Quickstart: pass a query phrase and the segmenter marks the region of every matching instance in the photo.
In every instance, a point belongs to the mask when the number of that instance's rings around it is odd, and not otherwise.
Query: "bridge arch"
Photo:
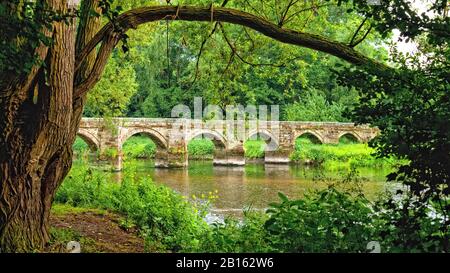
[[[310,136],[316,139],[321,144],[325,143],[324,138],[319,132],[311,130],[305,130],[300,132],[295,135],[294,136],[292,145],[295,146],[295,143],[297,139],[303,136]]]
[[[264,129],[262,130],[254,130],[249,132],[247,140],[257,140],[255,139],[259,136],[263,136],[263,139],[266,143],[267,144],[265,148],[266,150],[270,150],[272,151],[278,149],[279,145],[279,139],[274,136],[270,131]]]
[[[85,129],[80,128],[77,133],[77,136],[81,138],[89,147],[90,151],[95,152],[99,150],[99,141],[96,136],[95,136],[87,130]]]
[[[338,141],[340,142],[343,137],[347,137],[354,140],[355,141],[362,144],[363,140],[359,134],[353,131],[346,131],[348,132],[343,132],[338,135]]]
[[[228,142],[224,136],[220,133],[212,130],[204,129],[200,129],[202,130],[195,130],[189,134],[186,140],[186,145],[192,140],[201,136],[209,139],[212,140],[216,148],[220,148],[225,149],[228,147]]]
[[[142,134],[145,135],[151,139],[156,145],[158,149],[167,149],[168,145],[167,139],[160,133],[157,131],[153,129],[149,128],[133,128],[128,130],[125,134],[121,135],[119,145],[120,148],[122,148],[123,144],[131,137],[138,134]]]

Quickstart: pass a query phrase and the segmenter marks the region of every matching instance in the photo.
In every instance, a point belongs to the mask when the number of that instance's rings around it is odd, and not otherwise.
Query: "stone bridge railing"
[[[187,145],[192,138],[205,137],[212,139],[215,145],[214,163],[220,165],[244,165],[245,161],[243,144],[248,139],[259,137],[266,140],[265,163],[288,163],[290,155],[294,149],[296,139],[302,135],[309,134],[322,143],[338,143],[340,138],[348,134],[360,142],[367,142],[378,134],[378,129],[367,126],[356,126],[352,123],[318,122],[264,121],[208,121],[181,119],[116,118],[111,121],[100,119],[83,118],[80,125],[78,135],[90,146],[91,150],[103,152],[109,149],[117,150],[116,169],[121,169],[122,157],[122,145],[130,137],[137,134],[145,134],[154,141],[157,147],[157,152],[155,158],[157,167],[183,167],[188,165],[187,152]]]

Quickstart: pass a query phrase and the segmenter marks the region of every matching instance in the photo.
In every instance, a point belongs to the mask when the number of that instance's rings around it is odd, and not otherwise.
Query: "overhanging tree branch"
[[[333,55],[356,65],[370,65],[379,67],[384,70],[386,66],[360,53],[353,48],[343,43],[326,38],[318,35],[281,28],[270,22],[252,14],[234,9],[220,7],[214,8],[214,15],[211,14],[211,8],[207,8],[191,6],[174,7],[170,6],[150,6],[131,10],[124,13],[117,17],[116,25],[120,25],[123,33],[142,24],[169,18],[174,20],[195,21],[202,21],[211,22],[211,20],[241,25],[252,29],[281,42],[305,47]],[[76,69],[80,69],[80,65],[96,46],[102,42],[116,43],[112,45],[103,45],[101,51],[98,55],[95,66],[92,72],[92,77],[98,78],[98,74],[103,71],[94,71],[94,69],[102,69],[113,49],[117,44],[116,39],[105,39],[105,37],[112,37],[116,30],[111,22],[103,27],[76,57]],[[95,80],[88,79],[80,85],[84,88],[76,87],[76,95],[85,92],[95,84]]]

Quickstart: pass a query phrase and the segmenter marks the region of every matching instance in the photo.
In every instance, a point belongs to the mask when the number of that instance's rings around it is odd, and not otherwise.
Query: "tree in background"
[[[130,33],[133,42],[136,35],[149,37],[145,43],[133,43],[131,49],[139,87],[137,92],[131,100],[128,109],[128,116],[163,117],[170,117],[172,107],[181,103],[192,107],[194,96],[203,97],[205,103],[217,104],[221,107],[231,104],[280,105],[282,112],[289,111],[291,120],[315,120],[318,116],[321,120],[336,121],[346,121],[339,112],[334,115],[323,115],[320,108],[310,108],[307,112],[300,111],[298,106],[313,102],[308,100],[317,88],[327,105],[337,105],[334,110],[343,111],[346,107],[350,107],[357,98],[357,93],[337,85],[336,77],[330,68],[338,64],[347,65],[343,61],[312,50],[279,43],[240,26],[203,23],[170,22],[168,29],[165,22],[152,24],[153,32],[139,29]],[[316,1],[312,7],[305,3],[298,7],[291,7],[283,26],[313,33],[326,33],[331,38],[342,41],[349,41],[354,34],[352,29],[357,28],[363,18],[325,1]],[[376,32],[372,32],[356,47],[367,55],[380,60],[387,58],[387,52],[382,46],[382,41]],[[253,11],[258,10],[264,16],[278,22],[283,19],[274,16],[260,0],[247,5],[244,1],[228,1],[228,5],[238,5],[245,10]],[[282,1],[279,8],[288,5],[291,1]],[[168,52],[166,41],[167,29],[169,33],[169,45]],[[292,16],[299,11],[304,16]],[[283,115],[282,119],[287,119],[287,115]],[[362,30],[367,30],[367,23]]]
[[[90,92],[88,98],[84,111],[84,115],[88,117],[116,117],[125,116],[126,110],[132,96],[136,93],[138,86],[136,79],[135,71],[131,64],[125,60],[121,63],[119,63],[120,59],[119,57],[112,57],[109,61],[105,68],[105,70],[101,79]]]
[[[410,159],[410,164],[406,165],[391,177],[409,186],[414,197],[412,205],[417,208],[433,205],[441,206],[446,218],[439,225],[439,233],[431,233],[447,250],[448,215],[448,185],[449,181],[448,82],[448,18],[437,17],[432,19],[411,10],[406,0],[387,1],[378,6],[370,6],[367,1],[299,1],[291,0],[273,1],[274,5],[254,6],[264,1],[225,1],[215,5],[205,5],[207,1],[199,0],[185,1],[198,6],[160,6],[140,8],[121,14],[111,6],[112,0],[82,0],[80,12],[74,12],[69,0],[12,1],[0,0],[0,73],[0,247],[3,252],[22,252],[42,248],[48,238],[48,217],[55,192],[69,171],[72,161],[72,148],[88,93],[99,80],[115,47],[121,45],[125,51],[129,50],[127,31],[147,23],[163,20],[205,21],[198,33],[204,34],[192,38],[202,41],[216,28],[221,35],[216,47],[217,59],[211,58],[206,66],[213,77],[223,77],[228,70],[218,69],[213,65],[223,57],[262,65],[266,61],[257,55],[247,56],[237,46],[244,39],[251,50],[254,41],[267,42],[254,32],[247,36],[248,28],[286,44],[308,48],[337,57],[364,69],[341,74],[362,94],[367,89],[368,95],[361,95],[361,107],[354,108],[360,121],[371,121],[382,128],[383,136],[376,141],[380,155],[393,154]],[[375,30],[385,35],[393,28],[399,28],[406,37],[417,38],[420,33],[428,32],[427,43],[436,55],[432,63],[417,69],[402,65],[398,72],[377,61],[358,47]],[[359,23],[354,25],[355,33],[332,39],[322,27],[310,31],[301,25],[301,21],[307,25],[321,5],[337,5],[354,16]],[[236,85],[239,74],[236,69],[231,75],[212,98],[222,104],[237,100],[242,90],[226,87]],[[404,206],[389,223],[395,227],[402,224],[408,232],[416,227],[417,221],[404,222],[409,212]],[[440,14],[446,14],[447,1],[435,0],[433,9]],[[103,26],[100,19],[93,11],[104,14],[110,21]],[[286,75],[280,74],[281,83],[291,83]],[[227,23],[238,25],[236,34]],[[405,96],[400,98],[395,96],[400,88]],[[232,90],[230,96],[220,95],[227,90]],[[408,238],[406,246],[416,243]],[[228,46],[228,51],[221,50],[224,44]],[[295,59],[287,59],[287,63],[295,63]],[[427,211],[421,208],[419,216]]]

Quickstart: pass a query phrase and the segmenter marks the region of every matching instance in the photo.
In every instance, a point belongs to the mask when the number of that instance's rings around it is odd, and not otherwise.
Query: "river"
[[[343,181],[348,174],[349,170],[325,170],[318,168],[293,165],[278,165],[248,164],[243,167],[225,167],[213,166],[211,162],[199,161],[190,161],[187,169],[165,169],[155,168],[152,160],[134,160],[123,164],[125,168],[134,168],[136,172],[136,178],[149,177],[157,183],[166,185],[189,198],[199,198],[206,197],[211,193],[217,193],[218,198],[214,200],[211,210],[212,217],[217,216],[233,215],[237,216],[241,215],[243,210],[250,207],[254,209],[266,209],[270,203],[279,201],[278,192],[282,192],[290,198],[301,198],[306,191],[316,189],[325,188],[331,182]],[[357,168],[361,188],[368,198],[372,199],[379,193],[383,192],[387,185],[385,177],[389,170],[370,168]],[[123,173],[111,173],[113,180],[120,182]]]

